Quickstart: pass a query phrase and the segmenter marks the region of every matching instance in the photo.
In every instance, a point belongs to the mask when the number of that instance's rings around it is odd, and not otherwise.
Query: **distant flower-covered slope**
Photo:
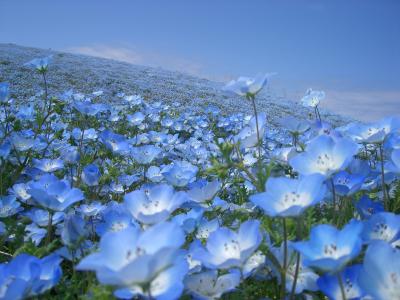
[[[251,104],[239,96],[228,93],[222,89],[224,84],[173,71],[169,71],[161,69],[135,65],[123,62],[95,57],[65,53],[50,50],[24,47],[13,44],[0,44],[0,82],[4,81],[9,82],[15,98],[28,100],[37,91],[43,79],[30,71],[24,63],[38,57],[53,55],[51,67],[48,71],[49,90],[52,94],[61,93],[71,88],[75,92],[90,93],[100,90],[104,91],[102,98],[109,102],[120,101],[116,94],[122,92],[128,94],[140,94],[146,99],[171,103],[178,102],[181,109],[192,107],[203,109],[210,104],[219,106],[223,112],[230,113],[237,112],[252,113]],[[290,115],[304,119],[313,114],[313,110],[305,108],[300,104],[289,101],[278,95],[274,95],[270,90],[257,96],[259,110],[267,113],[267,118],[270,124],[278,125],[281,118]],[[346,122],[346,118],[323,111],[324,118],[335,124],[342,124]]]

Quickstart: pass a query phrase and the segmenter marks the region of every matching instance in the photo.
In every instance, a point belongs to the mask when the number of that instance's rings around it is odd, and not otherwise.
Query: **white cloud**
[[[196,62],[184,58],[169,56],[158,53],[153,53],[146,51],[140,51],[131,46],[121,46],[99,45],[84,45],[82,46],[76,46],[63,49],[64,51],[77,54],[81,54],[117,60],[134,64],[149,66],[154,67],[159,67],[170,70],[177,71],[201,77],[209,77],[204,72],[203,66]]]

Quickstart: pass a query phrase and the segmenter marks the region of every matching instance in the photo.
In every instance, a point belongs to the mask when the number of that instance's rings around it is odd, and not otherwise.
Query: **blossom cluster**
[[[31,60],[26,66],[43,78],[43,91],[33,96],[27,104],[12,97],[12,89],[8,83],[0,84],[0,299],[21,299],[39,296],[51,299],[55,295],[76,298],[80,296],[155,299],[177,299],[185,295],[197,299],[214,299],[235,294],[241,299],[315,297],[327,296],[331,299],[398,299],[400,295],[400,188],[400,118],[390,117],[371,124],[351,123],[335,128],[324,119],[317,106],[325,97],[324,92],[308,90],[301,102],[315,112],[315,119],[287,117],[281,120],[282,134],[272,130],[268,123],[268,115],[256,109],[257,94],[267,83],[269,75],[241,79],[229,83],[225,89],[243,96],[243,105],[251,105],[255,111],[253,117],[242,114],[224,115],[218,107],[209,107],[202,113],[178,110],[177,105],[143,99],[140,95],[115,94],[115,99],[104,99],[102,90],[87,94],[70,91],[54,96],[47,84],[52,57]],[[255,291],[252,286],[263,287]]]

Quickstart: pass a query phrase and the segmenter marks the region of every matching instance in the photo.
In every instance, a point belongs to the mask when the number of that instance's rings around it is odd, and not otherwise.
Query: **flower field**
[[[279,120],[283,133],[271,131],[266,114],[258,109],[257,95],[268,83],[269,75],[233,80],[225,86],[224,91],[240,96],[254,114],[248,116],[240,113],[228,115],[211,105],[201,112],[196,109],[179,110],[179,106],[157,101],[146,101],[139,95],[117,94],[123,105],[103,102],[104,92],[100,90],[87,95],[66,91],[60,95],[52,93],[48,86],[52,57],[45,57],[26,62],[27,72],[42,81],[41,92],[24,102],[12,97],[12,87],[6,82],[0,83],[0,299],[214,299],[387,299],[400,299],[400,117],[388,117],[371,124],[353,122],[336,128],[329,124],[318,109],[325,92],[308,89],[300,103],[310,112],[302,118],[286,117]]]

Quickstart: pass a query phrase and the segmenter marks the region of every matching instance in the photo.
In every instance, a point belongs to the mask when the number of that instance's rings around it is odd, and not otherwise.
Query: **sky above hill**
[[[285,1],[255,0],[251,1],[209,0],[196,1],[182,0],[157,1],[153,0],[142,1],[76,0],[61,1],[47,0],[0,0],[0,42],[87,54],[180,71],[219,81],[225,81],[240,75],[250,76],[262,72],[274,72],[278,74],[271,79],[271,89],[294,100],[299,100],[308,87],[325,90],[327,97],[322,106],[331,110],[365,120],[374,120],[387,114],[400,113],[400,1],[350,0],[321,1],[307,0]]]

